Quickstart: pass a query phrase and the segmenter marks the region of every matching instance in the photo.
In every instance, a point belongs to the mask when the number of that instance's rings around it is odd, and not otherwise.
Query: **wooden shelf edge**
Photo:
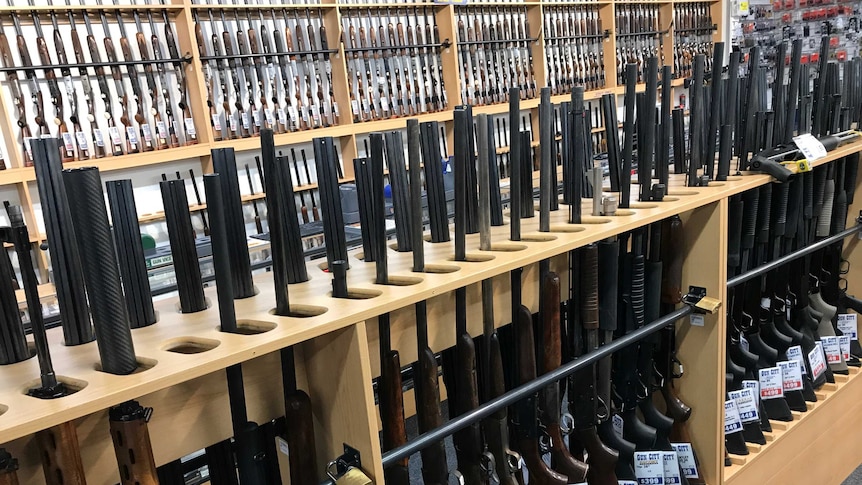
[[[846,382],[836,384],[837,390],[825,392],[827,398],[809,404],[809,411],[805,413],[794,413],[794,420],[788,423],[779,423],[773,427],[772,440],[761,446],[757,445],[751,446],[753,452],[747,456],[733,457],[735,464],[724,469],[725,485],[760,483],[840,483],[859,465],[858,454],[852,452],[856,445],[855,438],[850,430],[857,429],[862,420],[862,370],[850,367],[850,377],[844,376]],[[782,425],[787,425],[783,431],[776,428]]]

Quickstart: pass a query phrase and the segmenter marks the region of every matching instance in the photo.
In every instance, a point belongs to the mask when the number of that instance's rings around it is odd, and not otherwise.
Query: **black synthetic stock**
[[[691,93],[691,113],[689,127],[689,146],[690,158],[688,172],[688,186],[700,186],[696,172],[703,166],[702,121],[701,116],[705,106],[703,95],[703,86],[705,66],[705,56],[701,54],[697,54],[694,60],[694,73],[689,89]]]
[[[250,262],[243,209],[234,149],[230,148],[212,150],[213,171],[221,175],[219,182],[221,186],[221,196],[224,201],[225,224],[227,225],[229,250],[232,257],[232,269],[231,274],[234,291],[234,297],[238,299],[251,297],[256,293],[251,273]]]
[[[387,161],[389,170],[389,179],[391,187],[391,196],[394,215],[395,231],[398,252],[407,252],[412,251],[412,240],[410,236],[410,229],[412,225],[412,213],[410,209],[409,199],[408,176],[401,133],[396,131],[385,133]]]
[[[609,171],[610,188],[612,192],[619,192],[621,188],[620,146],[619,139],[616,96],[611,94],[602,95],[603,120],[604,118]]]
[[[106,182],[107,195],[109,200],[121,280],[124,288],[125,300],[131,327],[138,328],[155,323],[156,319],[144,255],[131,179]]]
[[[470,131],[467,126],[472,124],[468,112],[461,108],[457,108],[454,112],[455,136],[455,157],[454,162],[455,200],[454,223],[455,228],[454,251],[454,258],[457,262],[466,260],[466,238],[468,219],[467,209],[468,201],[468,164],[471,157],[469,153],[470,143],[468,139]]]
[[[320,203],[323,217],[324,235],[327,257],[327,262],[330,268],[335,261],[347,261],[346,239],[344,229],[344,221],[336,167],[338,160],[335,154],[334,141],[332,137],[314,138],[313,141],[316,173],[321,199]]]
[[[651,56],[647,59],[644,76],[645,80],[645,91],[644,110],[638,114],[639,123],[641,128],[638,133],[639,140],[638,145],[639,158],[638,163],[638,182],[640,186],[639,199],[643,201],[652,200],[651,176],[654,164],[656,145],[655,141],[656,135],[656,111],[658,83],[658,57]]]
[[[69,203],[77,209],[71,213],[84,274],[100,358],[102,371],[112,374],[130,374],[136,370],[137,366],[126,307],[124,302],[116,256],[114,239],[109,226],[99,169],[92,167],[64,170],[63,181],[68,189]]]

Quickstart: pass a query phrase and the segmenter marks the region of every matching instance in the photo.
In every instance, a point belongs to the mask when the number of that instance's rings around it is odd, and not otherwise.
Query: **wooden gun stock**
[[[0,485],[19,485],[17,474],[18,464],[17,460],[13,458],[5,449],[0,448]]]
[[[509,448],[508,412],[504,407],[483,420],[482,427],[484,431],[485,439],[489,450],[495,458],[496,470],[501,485],[515,485],[517,481],[513,473],[513,468],[519,466],[518,462],[520,457]],[[490,368],[488,369],[489,389],[488,399],[494,399],[505,393],[505,388],[502,352],[499,337],[495,331],[487,340],[488,350],[490,357]]]
[[[120,473],[120,481],[122,485],[159,485],[147,423],[153,408],[145,408],[135,401],[129,401],[109,410],[110,425],[110,431]]]
[[[531,483],[538,485],[564,485],[568,483],[567,477],[553,470],[543,461],[539,447],[538,426],[536,410],[536,396],[532,395],[517,405],[519,410],[517,419],[518,437],[518,448],[527,466]],[[534,344],[532,316],[527,308],[521,304],[518,311],[518,318],[515,326],[516,340],[518,347],[518,383],[523,384],[536,378],[536,364]]]
[[[36,440],[40,450],[43,469],[47,485],[86,485],[86,478],[83,468],[79,444],[75,425],[71,421],[56,426],[36,433]]]
[[[582,462],[573,457],[565,446],[560,426],[561,404],[558,382],[542,390],[543,398],[542,422],[551,442],[552,464],[572,481],[582,481],[586,478],[588,467]],[[561,366],[560,280],[557,274],[550,272],[545,275],[541,299],[541,309],[543,342],[542,374],[551,372]]]
[[[317,466],[316,459],[312,409],[310,397],[303,390],[296,390],[285,397],[285,401],[287,436],[287,441],[290,452],[289,458],[291,483],[297,485],[317,485],[319,481],[316,472]]]
[[[418,379],[415,394],[417,410],[418,427],[420,432],[426,432],[442,425],[440,406],[438,367],[433,351],[429,348],[420,349],[417,361]],[[447,483],[448,469],[445,450],[443,441],[439,441],[421,450],[423,482],[429,485],[442,485]]]
[[[455,358],[456,362],[455,367],[456,395],[452,398],[456,400],[458,413],[462,414],[478,407],[478,391],[476,371],[476,354],[474,342],[468,333],[462,333],[456,337]],[[457,432],[453,436],[458,462],[459,469],[468,484],[477,483],[483,483],[482,456],[482,444],[480,424],[477,422]]]
[[[380,414],[383,421],[383,450],[388,451],[405,444],[407,440],[404,412],[400,360],[399,353],[394,350],[390,350],[381,363],[381,371],[379,391],[379,402]],[[396,485],[409,484],[408,458],[404,458],[395,465],[385,468],[385,483]]]

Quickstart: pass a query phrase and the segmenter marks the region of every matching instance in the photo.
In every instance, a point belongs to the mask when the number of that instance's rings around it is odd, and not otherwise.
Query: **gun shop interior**
[[[862,176],[862,0],[294,0],[0,0],[0,403],[0,485],[367,485],[621,485],[862,484],[862,457],[852,431],[862,429],[862,355],[857,318],[862,309]]]

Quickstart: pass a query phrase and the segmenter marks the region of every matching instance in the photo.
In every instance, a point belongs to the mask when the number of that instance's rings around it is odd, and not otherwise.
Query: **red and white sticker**
[[[801,390],[803,387],[801,368],[798,361],[794,360],[779,362],[776,364],[781,368],[783,377],[783,387],[784,391],[792,391]]]
[[[776,366],[759,370],[760,392],[760,398],[764,400],[784,397],[784,393],[783,376],[781,368]]]
[[[849,336],[844,335],[838,337],[839,341],[839,344],[843,358],[846,361],[850,359],[850,342],[851,340]]]
[[[811,371],[813,376],[812,379],[815,380],[819,378],[826,370],[826,365],[824,352],[820,340],[815,343],[816,347],[808,353],[809,362],[811,367]]]
[[[826,355],[826,360],[828,364],[841,364],[842,358],[839,338],[835,336],[823,336],[821,339],[823,349]]]

